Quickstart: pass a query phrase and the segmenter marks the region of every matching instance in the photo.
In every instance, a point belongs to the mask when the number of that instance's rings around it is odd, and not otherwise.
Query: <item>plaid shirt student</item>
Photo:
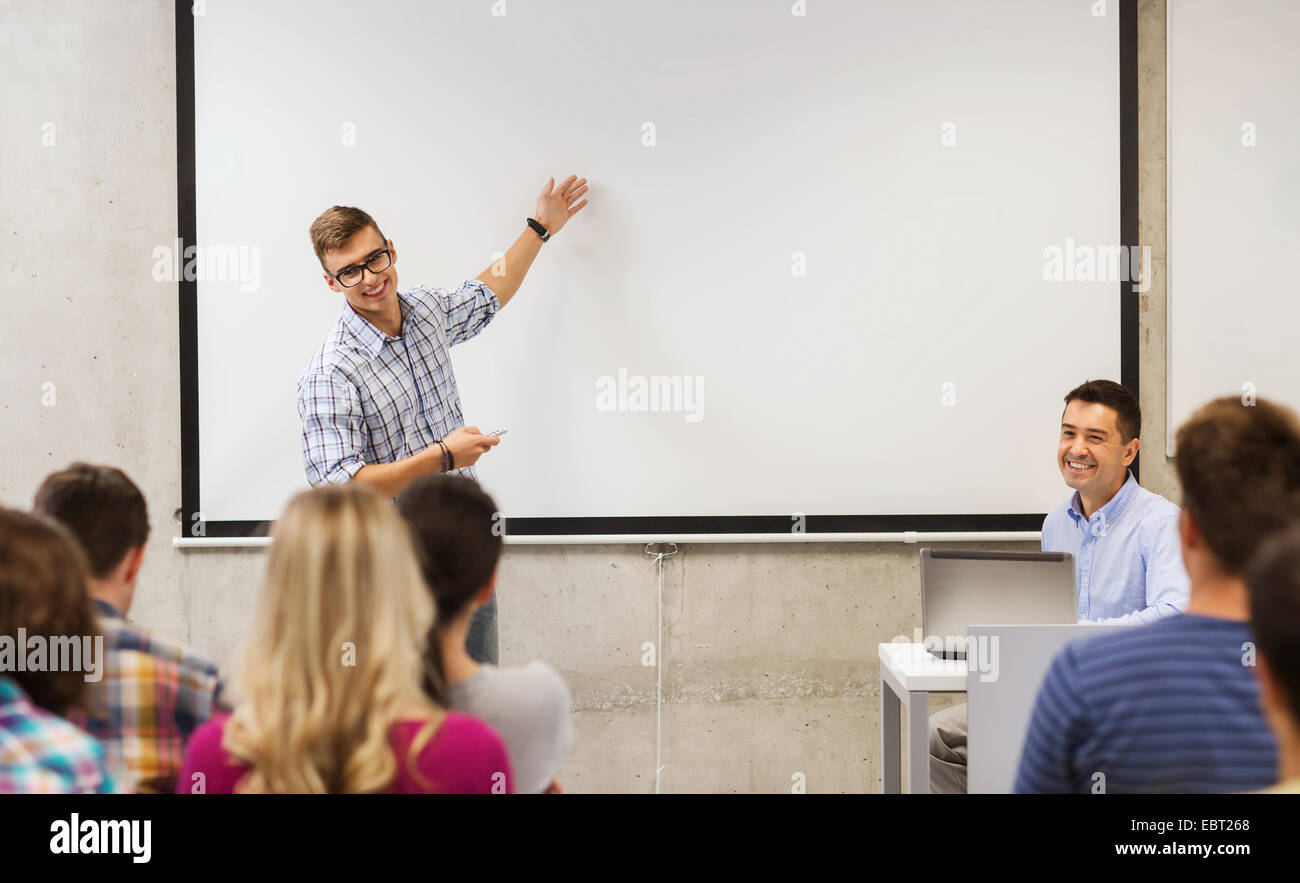
[[[102,747],[83,731],[59,717],[34,705],[16,681],[0,675],[0,794],[35,793],[112,793],[115,785],[108,771]]]
[[[183,763],[185,745],[195,729],[214,714],[224,710],[221,700],[222,687],[216,666],[175,641],[151,633],[127,621],[119,611],[99,599],[94,600],[104,636],[103,678],[89,688],[88,712],[69,713],[68,718],[103,743],[110,767],[127,786],[141,793],[172,793]]]
[[[459,394],[449,355],[450,347],[475,337],[490,321],[500,307],[496,294],[481,281],[468,280],[453,293],[421,286],[398,292],[403,322],[399,337],[389,337],[346,305],[335,327],[298,380],[298,407],[302,425],[302,456],[307,479],[314,486],[350,481],[364,465],[396,462],[419,453],[464,424]],[[471,478],[476,477],[472,466],[456,470]]]

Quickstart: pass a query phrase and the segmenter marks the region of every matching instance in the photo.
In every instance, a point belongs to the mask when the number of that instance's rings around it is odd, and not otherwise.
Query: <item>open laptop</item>
[[[1032,552],[972,551],[924,548],[920,550],[922,625],[925,644],[932,654],[946,658],[965,658],[967,626],[978,624],[1072,624],[1078,621],[1075,557],[1069,552]]]

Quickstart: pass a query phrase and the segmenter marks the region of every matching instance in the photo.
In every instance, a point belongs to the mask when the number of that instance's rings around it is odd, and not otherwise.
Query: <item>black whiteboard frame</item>
[[[197,283],[182,276],[179,282],[181,461],[181,526],[184,537],[243,538],[267,536],[271,521],[201,521],[197,299]],[[791,534],[791,514],[765,516],[684,516],[508,518],[508,534],[518,536],[663,536],[745,534]],[[175,0],[177,99],[177,160],[178,236],[186,244],[197,242],[196,193],[194,27],[191,0]],[[1137,0],[1119,0],[1120,128],[1120,238],[1123,245],[1138,245],[1138,130]],[[806,515],[805,533],[998,532],[1039,531],[1046,513],[1013,514],[885,515]],[[1121,307],[1121,382],[1140,398],[1138,362],[1139,328],[1137,295],[1122,281],[1118,285]],[[1130,468],[1138,476],[1137,459]]]

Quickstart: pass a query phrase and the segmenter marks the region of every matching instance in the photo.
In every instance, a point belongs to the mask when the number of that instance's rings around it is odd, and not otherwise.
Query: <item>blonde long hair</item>
[[[423,582],[408,528],[389,502],[367,487],[349,484],[305,491],[293,497],[275,528],[256,623],[248,644],[239,681],[243,698],[224,729],[223,748],[250,768],[237,787],[242,792],[347,793],[387,791],[398,771],[389,737],[395,722],[415,716],[426,719],[405,762],[413,770],[413,757],[432,736],[444,714],[420,691],[424,643],[435,613]]]

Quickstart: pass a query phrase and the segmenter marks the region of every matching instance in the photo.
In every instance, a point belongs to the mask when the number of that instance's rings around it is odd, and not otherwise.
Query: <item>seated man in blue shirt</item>
[[[1079,622],[1151,623],[1179,612],[1188,604],[1188,578],[1182,563],[1177,535],[1179,507],[1140,486],[1129,470],[1140,448],[1141,409],[1135,396],[1126,387],[1109,380],[1088,380],[1066,394],[1057,453],[1058,467],[1073,495],[1049,513],[1043,524],[1041,545],[1044,551],[1070,552],[1075,556]],[[967,778],[967,709],[963,703],[932,715],[930,737],[931,792],[935,793],[965,793]]]
[[[1139,450],[1140,411],[1135,396],[1123,386],[1108,380],[1086,381],[1066,396],[1058,452],[1058,464],[1065,482],[1076,492],[1048,515],[1043,524],[1041,544],[1044,551],[1072,552],[1076,561],[1079,622],[1151,623],[1182,611],[1188,603],[1189,582],[1180,554],[1178,535],[1179,506],[1141,487],[1128,469]]]
[[[1300,422],[1289,409],[1260,400],[1249,406],[1233,396],[1204,405],[1178,430],[1176,466],[1184,497],[1179,533],[1183,560],[1190,578],[1190,598],[1185,614],[1115,634],[1072,643],[1055,658],[1036,700],[1014,791],[1041,793],[1227,792],[1262,788],[1276,782],[1276,745],[1262,714],[1255,675],[1244,568],[1267,539],[1300,520]]]

